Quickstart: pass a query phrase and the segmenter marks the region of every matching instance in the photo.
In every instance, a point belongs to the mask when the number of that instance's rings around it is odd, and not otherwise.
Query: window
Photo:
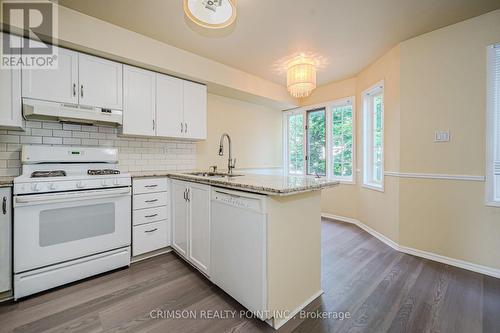
[[[488,46],[488,63],[487,76],[488,80],[487,121],[487,150],[486,195],[488,205],[500,206],[500,44]]]
[[[287,140],[288,140],[287,144],[289,152],[287,155],[287,160],[286,164],[288,168],[290,174],[302,174],[304,170],[304,118],[303,114],[299,113],[287,115],[287,125],[288,133]]]
[[[303,108],[285,112],[284,116],[285,170],[288,174],[327,176],[345,182],[353,183],[354,158],[354,112],[353,97],[335,101],[314,107]]]
[[[363,178],[363,186],[374,189],[383,191],[384,187],[384,123],[384,106],[383,81],[363,93],[363,155],[364,159]]]
[[[332,178],[340,179],[349,182],[353,182],[353,106],[351,98],[346,100],[337,102],[331,106],[331,152]]]
[[[326,176],[326,135],[325,128],[326,124],[325,120],[326,114],[324,107],[323,109],[307,111],[307,125],[306,129],[307,133],[307,153],[306,157],[307,165],[307,175],[316,175]]]

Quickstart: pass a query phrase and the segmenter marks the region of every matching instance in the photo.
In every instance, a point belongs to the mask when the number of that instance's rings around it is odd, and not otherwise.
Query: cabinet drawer
[[[147,178],[143,179],[134,179],[133,184],[133,194],[155,193],[158,192],[167,191],[167,178]]]
[[[144,194],[134,195],[133,198],[133,210],[140,209],[158,207],[167,205],[167,192],[161,192],[159,193]]]
[[[170,245],[169,238],[170,240],[168,221],[164,220],[163,221],[155,222],[133,227],[133,256],[139,255],[166,247]]]
[[[133,225],[139,225],[147,223],[154,222],[162,220],[167,220],[167,206],[160,207],[150,208],[145,209],[135,210],[133,212]]]

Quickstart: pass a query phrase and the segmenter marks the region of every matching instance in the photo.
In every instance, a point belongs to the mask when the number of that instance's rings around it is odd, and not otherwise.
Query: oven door
[[[54,193],[35,195],[16,196],[14,200],[14,272],[17,273],[90,255],[130,245],[131,241],[131,194],[130,187],[108,189]]]

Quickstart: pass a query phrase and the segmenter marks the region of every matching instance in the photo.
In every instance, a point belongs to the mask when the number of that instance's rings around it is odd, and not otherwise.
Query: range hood
[[[96,107],[91,107],[55,102],[44,101],[31,99],[23,98],[23,114],[26,119],[43,120],[56,120],[64,122],[91,124],[100,125],[98,124],[120,126],[123,122],[123,112],[119,110],[104,109]]]

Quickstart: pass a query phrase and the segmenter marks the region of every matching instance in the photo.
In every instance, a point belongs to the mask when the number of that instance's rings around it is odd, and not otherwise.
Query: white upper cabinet
[[[140,135],[155,136],[155,119],[156,97],[155,85],[156,87],[156,74],[153,72],[125,65],[123,69],[123,82],[124,94],[123,117],[123,134],[134,135]]]
[[[206,86],[170,76],[128,66],[124,66],[124,116],[123,135],[136,135],[191,139],[201,140],[206,138],[207,115],[206,117],[207,97]],[[150,100],[155,100],[154,109],[151,109]],[[150,125],[154,121],[154,130]],[[150,84],[153,79],[156,84]]]
[[[21,128],[22,126],[21,88],[21,69],[0,69],[0,127],[17,128]]]
[[[26,98],[67,103],[74,104],[78,104],[78,53],[67,49],[58,48],[58,65],[57,69],[38,69],[22,68],[22,96]]]
[[[121,110],[123,107],[123,64],[111,61],[105,59],[84,54],[79,54],[79,103],[82,105],[92,106],[109,109],[117,109]]]
[[[194,139],[207,139],[207,86],[187,81],[184,81],[184,119],[185,127],[183,137]]]
[[[173,77],[161,74],[156,74],[156,135],[164,137],[181,137],[184,132],[183,103],[183,82],[185,81]]]

